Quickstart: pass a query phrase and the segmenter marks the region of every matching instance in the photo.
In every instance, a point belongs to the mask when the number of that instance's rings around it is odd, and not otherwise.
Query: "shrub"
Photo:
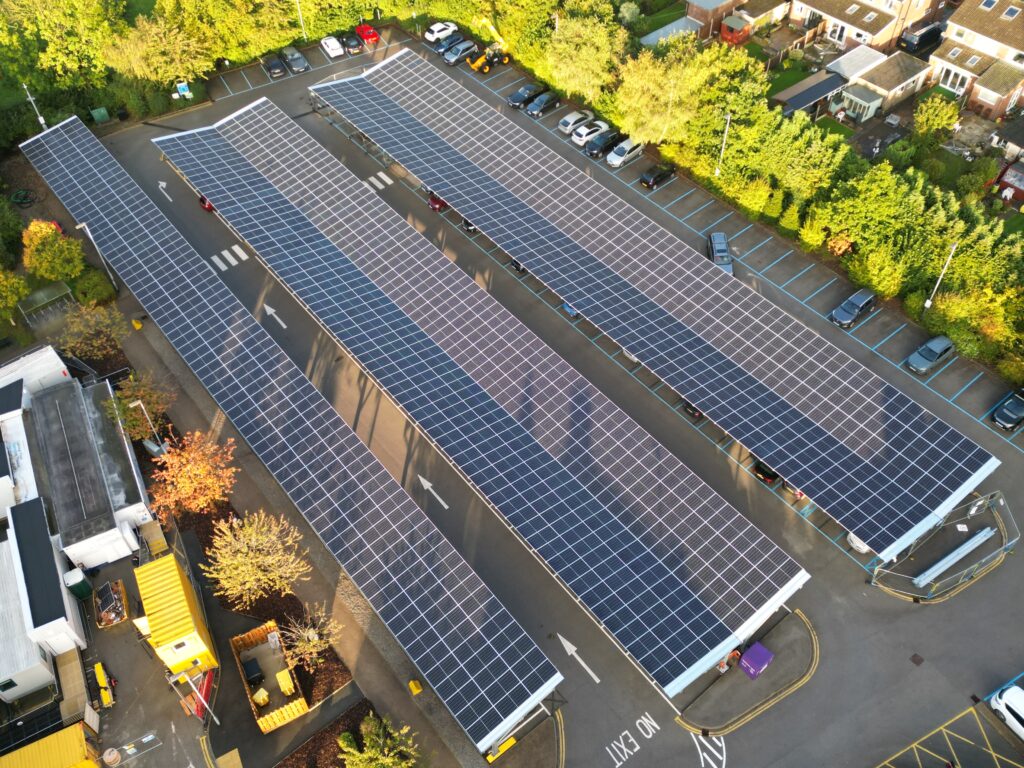
[[[903,307],[906,314],[914,320],[920,321],[922,316],[926,294],[922,291],[916,291],[909,294],[904,298]]]
[[[921,168],[932,183],[938,183],[942,178],[946,169],[946,165],[941,159],[934,157],[927,157],[921,165]]]
[[[87,266],[84,272],[74,281],[73,289],[73,295],[80,304],[87,305],[108,303],[116,298],[117,292],[104,273],[95,267]]]
[[[800,214],[800,205],[794,201],[788,205],[779,220],[778,225],[781,232],[786,235],[791,237],[795,236],[801,227]]]
[[[772,192],[771,183],[762,177],[747,181],[736,193],[736,203],[749,218],[756,220],[761,216]]]
[[[773,189],[770,194],[764,206],[763,213],[765,219],[771,222],[777,222],[782,214],[783,210],[785,194],[782,190],[777,189]]]
[[[816,210],[812,208],[809,212],[802,226],[799,231],[799,238],[802,246],[807,250],[817,250],[824,244],[827,234],[825,227]]]
[[[618,17],[621,23],[625,26],[629,27],[636,23],[641,14],[639,5],[631,0],[627,0],[627,2],[623,2],[619,9]]]
[[[885,151],[884,156],[896,170],[901,171],[909,167],[914,161],[916,154],[916,148],[909,140],[902,138],[890,145]]]
[[[991,200],[989,205],[991,213],[995,215],[999,215],[1005,210],[1006,206],[1005,202],[999,197],[995,197],[995,198]]]
[[[0,199],[0,268],[12,269],[17,265],[21,250],[21,238],[23,227],[23,222],[14,207],[6,197]]]

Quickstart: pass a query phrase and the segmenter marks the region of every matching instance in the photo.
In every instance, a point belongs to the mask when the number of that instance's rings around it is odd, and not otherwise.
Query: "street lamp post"
[[[82,222],[76,225],[76,228],[85,232],[96,251],[105,270],[116,291],[118,284],[106,260],[103,256],[92,235],[86,222]]]
[[[297,9],[302,35],[304,40],[308,40],[302,14],[301,5],[301,0],[296,0]]]
[[[934,298],[947,271],[959,243],[954,243],[946,259],[943,267],[932,291],[929,297],[924,304],[924,310],[928,310],[932,305]]]
[[[25,91],[27,98],[33,109],[42,128],[45,130],[47,129],[46,121],[38,109],[34,98],[28,88],[27,84],[23,83],[23,87]]]
[[[725,129],[723,136],[719,159],[714,173],[715,177],[720,176],[721,165],[724,155],[729,130],[731,122],[731,114],[727,112],[726,117]]]
[[[142,411],[147,422],[155,438],[155,443],[161,455],[164,451],[163,444],[143,402],[137,399],[128,403],[128,407],[138,408]]]

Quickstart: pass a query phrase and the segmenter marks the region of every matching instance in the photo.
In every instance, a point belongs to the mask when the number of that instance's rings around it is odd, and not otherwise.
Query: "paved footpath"
[[[297,586],[296,595],[305,602],[327,602],[335,619],[345,627],[335,648],[376,710],[412,727],[424,757],[432,768],[487,765],[436,696],[427,689],[414,701],[405,687],[408,680],[419,677],[407,656],[302,517],[156,326],[146,319],[141,331],[134,331],[122,347],[135,370],[149,370],[157,379],[174,385],[178,396],[168,415],[178,432],[205,430],[217,438],[233,437],[236,443],[235,462],[241,469],[240,481],[231,495],[231,502],[238,511],[261,509],[282,514],[305,533],[314,567],[310,580]],[[129,293],[119,298],[118,305],[128,318],[140,316],[140,305]]]

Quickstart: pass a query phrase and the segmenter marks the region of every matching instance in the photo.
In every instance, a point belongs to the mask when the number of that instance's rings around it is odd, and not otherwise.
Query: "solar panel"
[[[888,561],[945,517],[957,502],[1000,464],[997,459],[747,286],[731,277],[429,63],[405,50],[356,77],[311,88],[315,101],[337,111],[596,326],[630,352],[725,431],[803,490],[816,504]]]
[[[76,220],[86,223],[99,252],[107,259],[335,556],[478,749],[487,750],[556,688],[562,677],[470,567],[261,326],[253,318],[103,146],[77,118],[71,118],[21,145],[23,151]]]
[[[671,693],[716,662],[801,585],[808,574],[516,320],[270,101],[262,100],[209,127],[155,140],[168,158],[383,387],[451,458],[660,686]]]

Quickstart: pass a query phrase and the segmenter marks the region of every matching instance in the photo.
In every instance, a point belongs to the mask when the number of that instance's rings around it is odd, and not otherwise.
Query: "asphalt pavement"
[[[728,765],[789,768],[873,765],[965,707],[971,694],[990,690],[1014,675],[1022,665],[1019,636],[1024,610],[1018,594],[1022,566],[1016,557],[948,603],[928,607],[895,601],[867,584],[867,573],[795,513],[790,500],[770,492],[749,475],[739,446],[717,443],[662,401],[614,355],[592,341],[507,266],[509,260],[479,236],[471,238],[459,229],[457,216],[430,213],[420,192],[405,184],[398,169],[384,167],[310,110],[305,87],[340,72],[354,73],[384,53],[380,51],[220,98],[214,103],[111,135],[104,142],[231,288],[421,504],[563,673],[565,765],[574,766]],[[445,462],[373,386],[215,216],[202,212],[188,188],[161,159],[150,138],[207,125],[262,96],[272,99],[361,178],[378,180],[382,197],[505,306],[794,557],[813,577],[791,602],[813,622],[821,645],[819,670],[802,689],[723,740],[705,743],[673,722],[674,711]],[[990,372],[959,358],[926,381],[905,373],[899,364],[926,334],[885,308],[847,334],[831,326],[823,316],[851,290],[847,280],[682,177],[649,194],[635,183],[646,162],[641,160],[617,172],[583,157],[552,128],[571,105],[538,121],[515,115],[535,135],[698,249],[709,231],[725,231],[739,254],[737,276],[997,455],[1004,463],[980,490],[1004,490],[1012,507],[1024,483],[1019,471],[1024,443],[987,427],[986,415],[1004,386]],[[445,69],[502,110],[502,97],[525,82],[523,73],[505,67],[483,78],[460,67]],[[566,655],[555,633],[572,640],[595,677]],[[418,473],[431,480],[449,508],[428,499],[417,480]],[[515,749],[501,760],[516,765]]]

